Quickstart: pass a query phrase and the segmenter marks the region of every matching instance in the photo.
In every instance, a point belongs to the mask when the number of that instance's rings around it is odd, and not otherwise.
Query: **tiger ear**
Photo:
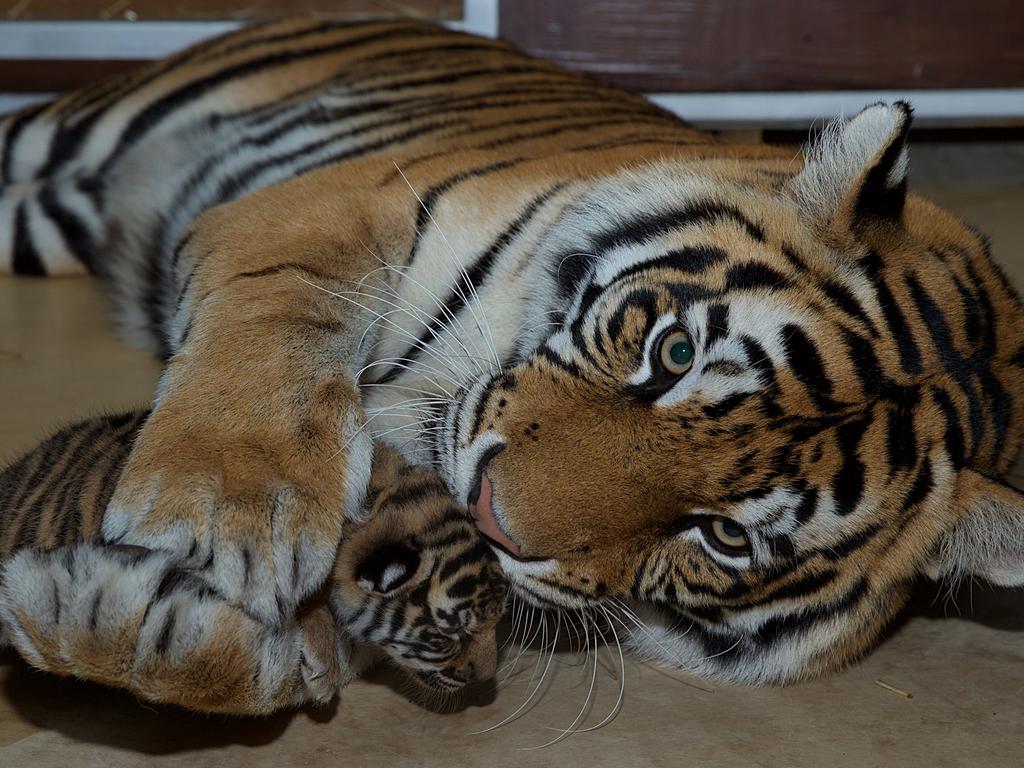
[[[962,470],[957,490],[959,514],[949,529],[943,533],[921,571],[933,579],[947,578],[956,579],[966,576],[978,576],[1000,586],[1024,586],[1024,494],[1006,485],[969,470]]]
[[[868,107],[847,121],[839,120],[829,126],[806,152],[805,168],[793,180],[792,192],[801,210],[822,233],[844,239],[871,222],[899,223],[905,202],[908,170],[907,138],[912,120],[912,110],[908,102],[898,101],[891,105],[880,103]]]
[[[386,595],[393,593],[405,585],[416,575],[421,561],[420,554],[411,546],[404,542],[389,542],[374,549],[360,561],[356,568],[356,583],[366,591]]]

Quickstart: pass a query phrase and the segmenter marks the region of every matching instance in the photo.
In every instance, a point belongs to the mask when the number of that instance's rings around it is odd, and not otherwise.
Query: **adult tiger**
[[[722,145],[639,99],[523,56],[504,45],[405,21],[343,26],[301,21],[255,27],[204,44],[144,71],[8,119],[3,131],[5,263],[35,273],[85,261],[108,285],[130,337],[168,356],[152,415],[139,436],[105,519],[110,540],[176,551],[254,615],[273,622],[325,580],[345,515],[358,510],[369,472],[371,436],[389,440],[417,459],[435,464],[493,542],[518,594],[546,607],[629,603],[648,623],[630,638],[636,649],[706,675],[752,682],[786,681],[840,666],[865,651],[900,607],[917,575],[986,577],[1004,585],[1024,582],[1024,499],[997,479],[1021,444],[1024,373],[1024,311],[978,235],[935,206],[906,194],[909,106],[878,104],[826,132],[804,159],[773,147]]]

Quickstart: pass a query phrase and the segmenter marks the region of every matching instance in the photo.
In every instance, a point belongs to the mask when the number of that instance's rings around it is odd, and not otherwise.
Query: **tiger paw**
[[[312,593],[328,576],[340,537],[343,519],[352,505],[353,464],[365,464],[368,474],[371,448],[356,441],[348,451],[335,450],[329,461],[297,442],[279,438],[216,439],[209,429],[198,435],[188,429],[178,429],[174,419],[162,418],[158,409],[143,429],[104,517],[103,536],[107,542],[134,545],[173,553],[180,563],[226,599],[265,624],[277,624],[292,616],[301,600]]]
[[[135,646],[134,639],[148,603],[148,596],[156,592],[174,563],[167,553],[151,552],[133,547],[108,547],[84,542],[48,552],[24,549],[14,554],[5,567],[0,585],[0,623],[21,655],[36,667],[59,674],[73,674],[116,685],[127,680]]]

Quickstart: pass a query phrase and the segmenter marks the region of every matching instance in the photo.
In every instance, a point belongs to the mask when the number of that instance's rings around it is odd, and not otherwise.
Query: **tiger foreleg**
[[[373,458],[356,382],[365,354],[371,317],[342,296],[380,263],[360,238],[373,242],[373,234],[341,191],[333,197],[306,177],[205,213],[180,253],[176,271],[181,290],[177,313],[170,323],[174,351],[160,382],[153,413],[141,431],[104,518],[104,540],[173,552],[220,594],[268,625],[285,620],[328,578],[345,519],[359,518]],[[299,181],[316,192],[290,189]]]

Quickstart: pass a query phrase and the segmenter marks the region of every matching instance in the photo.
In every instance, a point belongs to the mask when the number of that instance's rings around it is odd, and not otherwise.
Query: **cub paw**
[[[300,668],[303,690],[300,695],[301,701],[325,704],[332,700],[354,677],[350,663],[351,649],[349,641],[342,636],[329,610],[323,606],[318,606],[300,618],[300,633],[301,639]]]

